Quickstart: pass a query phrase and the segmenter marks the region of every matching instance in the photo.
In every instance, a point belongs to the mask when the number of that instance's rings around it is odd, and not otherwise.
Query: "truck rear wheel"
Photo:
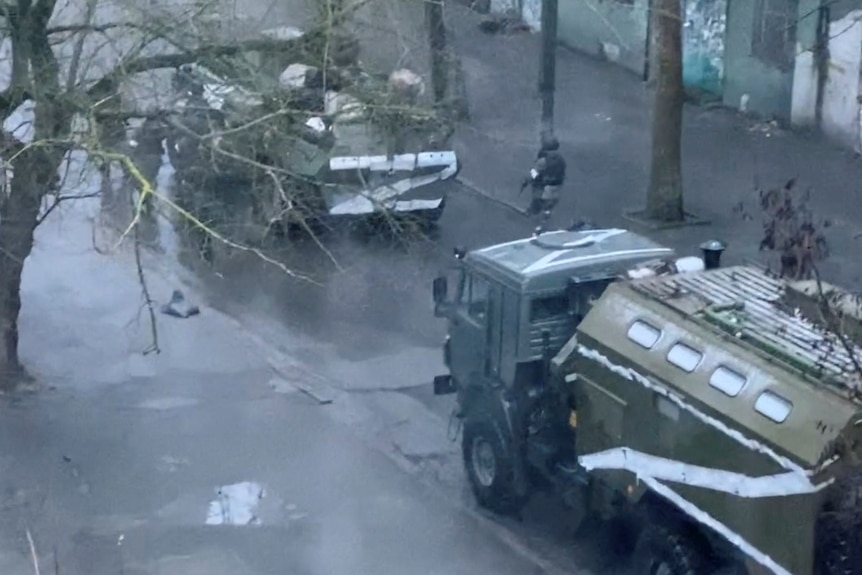
[[[647,525],[642,530],[634,551],[634,575],[698,575],[702,573],[705,565],[704,558],[697,546],[683,535],[675,531],[659,525]]]
[[[517,514],[526,502],[526,497],[518,494],[514,484],[514,462],[511,453],[511,442],[508,433],[493,419],[487,416],[479,418],[468,418],[465,423],[462,440],[462,449],[466,471],[474,495],[481,506],[501,514]]]

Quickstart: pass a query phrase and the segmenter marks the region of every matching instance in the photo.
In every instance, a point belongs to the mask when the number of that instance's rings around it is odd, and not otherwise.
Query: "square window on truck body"
[[[627,333],[628,338],[642,347],[646,349],[652,349],[658,341],[661,335],[661,330],[641,320],[636,320],[630,327]]]
[[[731,397],[735,397],[740,393],[747,383],[746,377],[733,370],[723,366],[719,366],[713,373],[709,381],[710,386],[718,390]]]
[[[698,367],[703,357],[703,354],[693,348],[681,343],[676,343],[669,351],[666,358],[668,362],[685,371],[691,373]]]
[[[773,392],[769,391],[764,391],[759,397],[755,404],[755,410],[765,417],[777,423],[783,423],[789,416],[793,407],[792,403]]]

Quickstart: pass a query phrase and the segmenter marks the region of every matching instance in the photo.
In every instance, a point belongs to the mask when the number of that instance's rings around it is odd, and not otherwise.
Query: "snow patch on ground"
[[[210,503],[205,523],[209,525],[260,525],[260,520],[256,513],[260,501],[264,496],[264,488],[256,482],[242,482],[236,484],[228,485],[218,488],[215,499]]]

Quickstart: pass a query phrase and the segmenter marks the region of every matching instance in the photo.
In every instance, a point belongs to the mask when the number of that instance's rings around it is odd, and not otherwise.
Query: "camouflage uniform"
[[[534,165],[530,172],[530,180],[532,191],[532,199],[530,209],[531,214],[544,214],[546,220],[559,201],[560,189],[565,180],[566,170],[566,163],[559,151],[559,142],[554,138],[547,138],[543,143]]]

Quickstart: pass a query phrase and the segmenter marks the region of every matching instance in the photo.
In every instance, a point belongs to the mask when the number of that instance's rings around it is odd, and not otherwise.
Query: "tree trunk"
[[[3,344],[0,348],[0,386],[10,388],[23,372],[18,355],[18,318],[21,307],[20,289],[24,262],[31,250],[43,193],[53,182],[52,172],[46,167],[50,161],[46,154],[36,147],[25,150],[19,155],[14,164],[16,176],[12,178],[9,198],[5,201],[0,227],[0,328],[3,338]]]
[[[666,222],[684,221],[684,212],[681,165],[681,146],[684,96],[682,74],[681,9],[680,0],[653,0],[652,16],[653,46],[651,52],[654,59],[651,67],[655,85],[652,124],[652,155],[646,214],[649,219]]]
[[[23,373],[18,354],[18,319],[21,307],[21,282],[24,263],[33,246],[33,239],[43,197],[56,186],[58,168],[64,153],[50,143],[25,148],[10,161],[13,177],[0,214],[0,330],[3,340],[0,346],[0,387],[11,388]],[[57,0],[46,0],[35,5],[29,2],[20,2],[7,16],[12,43],[13,71],[11,84],[27,91],[35,101],[34,142],[54,142],[69,126],[70,116],[59,103],[59,67],[47,33],[47,27]],[[7,117],[14,109],[5,109],[3,114]]]

